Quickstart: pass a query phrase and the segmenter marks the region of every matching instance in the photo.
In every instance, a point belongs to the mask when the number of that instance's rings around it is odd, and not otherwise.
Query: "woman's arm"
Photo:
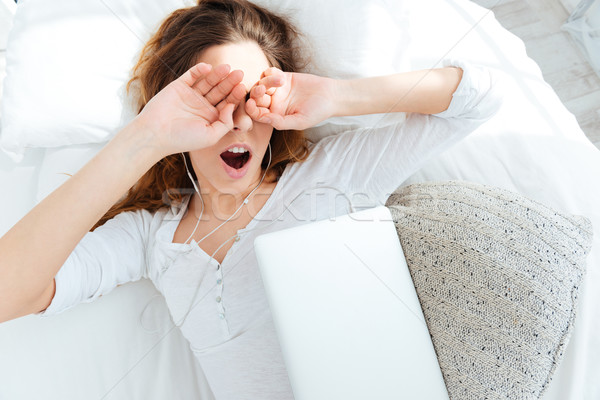
[[[445,67],[436,69],[415,71],[385,76],[347,80],[336,80],[335,98],[334,102],[337,106],[333,116],[341,116],[396,112],[414,112],[424,114],[436,114],[448,109],[453,95],[462,79],[463,69],[456,67]]]
[[[54,296],[54,277],[69,255],[81,239],[104,214],[157,160],[157,154],[148,145],[147,131],[135,121],[122,131],[79,171],[42,201],[0,239],[0,322],[12,319],[45,309]]]
[[[77,245],[91,228],[151,166],[167,155],[211,146],[234,127],[232,117],[235,106],[243,100],[246,90],[241,81],[244,74],[240,71],[230,72],[229,66],[213,67],[201,62],[169,84],[148,102],[140,114],[79,171],[36,206],[0,239],[0,322],[43,310],[49,305],[54,295],[55,285],[54,278]]]
[[[444,68],[432,71],[428,74],[420,71],[381,77],[342,81],[340,91],[326,81],[311,86],[311,90],[329,98],[337,98],[340,105],[330,101],[334,106],[333,110],[328,109],[325,102],[318,109],[307,103],[311,96],[296,97],[292,94],[290,99],[298,99],[297,107],[305,101],[304,110],[312,110],[322,116],[325,109],[331,115],[340,115],[406,110],[413,110],[402,123],[387,124],[383,123],[348,131],[321,139],[311,150],[314,156],[303,164],[319,181],[342,189],[363,206],[383,205],[390,194],[429,160],[449,148],[485,123],[501,108],[504,96],[504,76],[499,71],[457,59],[448,59],[443,62]],[[285,122],[284,116],[279,122]]]
[[[251,99],[246,103],[246,110],[251,117],[259,122],[270,123],[277,129],[305,129],[316,125],[320,122],[331,117],[396,112],[412,112],[424,114],[435,114],[446,110],[451,102],[452,96],[461,81],[463,69],[453,66],[442,68],[409,72],[377,77],[341,80],[300,73],[287,73],[275,68],[270,68],[263,73],[263,79],[250,91],[257,100]]]

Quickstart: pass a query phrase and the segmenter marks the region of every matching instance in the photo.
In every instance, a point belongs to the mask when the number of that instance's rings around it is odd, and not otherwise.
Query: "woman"
[[[0,322],[37,312],[44,317],[93,300],[123,283],[149,277],[165,297],[174,321],[188,339],[217,399],[293,399],[253,251],[253,241],[256,235],[347,213],[355,208],[382,205],[390,194],[429,158],[463,138],[496,112],[501,98],[491,71],[459,61],[446,60],[444,68],[353,80],[336,80],[297,72],[300,60],[293,45],[298,34],[286,20],[243,0],[201,0],[197,6],[176,11],[167,18],[143,50],[132,80],[140,85],[140,114],[118,134],[81,170],[39,204],[0,239]],[[300,132],[330,117],[389,112],[410,112],[405,124],[350,131],[309,144]]]

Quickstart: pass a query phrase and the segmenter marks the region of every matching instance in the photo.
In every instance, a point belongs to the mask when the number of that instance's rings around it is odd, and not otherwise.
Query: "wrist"
[[[391,75],[336,81],[336,116],[402,112],[414,112],[424,114],[435,114],[446,110],[449,106],[454,92],[462,79],[462,69],[455,67],[442,68],[398,73]]]
[[[142,168],[146,167],[148,169],[167,155],[162,152],[160,146],[157,145],[156,136],[153,130],[148,127],[141,118],[137,117],[119,131],[111,141],[112,146],[117,146],[126,152],[128,158],[135,162],[139,163]]]
[[[338,79],[334,79],[333,92],[334,101],[332,102],[334,106],[333,117],[337,117],[355,115],[354,110],[356,107],[356,101],[354,97],[357,93],[353,90],[354,80]]]
[[[356,79],[336,80],[336,99],[335,116],[354,116],[378,113],[389,111],[382,104],[381,99],[377,97],[375,89],[378,78],[354,78]]]

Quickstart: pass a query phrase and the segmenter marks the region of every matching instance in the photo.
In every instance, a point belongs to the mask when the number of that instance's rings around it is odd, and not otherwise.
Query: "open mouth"
[[[250,152],[246,151],[241,153],[238,153],[227,151],[224,152],[219,155],[224,161],[227,165],[235,169],[239,169],[243,168],[245,164],[249,161],[250,157]]]

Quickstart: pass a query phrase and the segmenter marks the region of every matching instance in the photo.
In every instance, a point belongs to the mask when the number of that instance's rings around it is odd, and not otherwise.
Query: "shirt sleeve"
[[[443,67],[452,66],[460,67],[463,71],[462,79],[454,93],[448,109],[442,112],[430,115],[415,113],[409,113],[404,123],[379,127],[363,128],[328,137],[315,144],[314,149],[325,154],[315,158],[322,160],[323,165],[316,169],[322,171],[321,178],[326,174],[328,179],[355,195],[359,194],[367,198],[371,205],[383,205],[388,197],[409,177],[424,165],[426,161],[458,142],[494,115],[502,105],[502,84],[498,72],[460,60],[448,59],[443,61]]]
[[[55,276],[56,286],[55,294],[51,303],[45,310],[36,314],[45,317],[61,313],[77,304],[90,302],[109,292],[117,286],[124,283],[135,281],[148,276],[146,264],[146,253],[148,234],[148,229],[152,215],[146,210],[138,210],[120,213],[92,232],[88,232],[78,244]]]

